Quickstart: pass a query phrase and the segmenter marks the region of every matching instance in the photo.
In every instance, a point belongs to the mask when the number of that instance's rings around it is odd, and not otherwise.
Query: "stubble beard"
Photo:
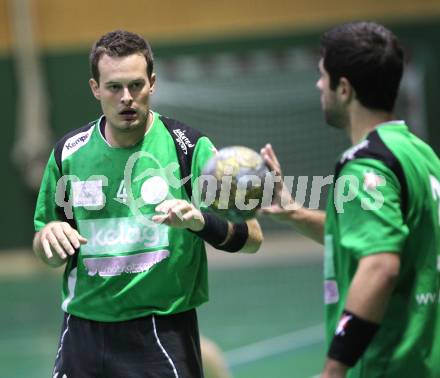
[[[347,120],[345,116],[341,110],[334,107],[329,107],[329,108],[323,110],[326,123],[331,127],[337,129],[345,129],[347,126]]]

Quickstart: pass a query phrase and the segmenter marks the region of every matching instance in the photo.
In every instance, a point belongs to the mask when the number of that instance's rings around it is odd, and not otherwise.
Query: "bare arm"
[[[255,219],[251,219],[246,222],[248,227],[249,235],[244,247],[239,251],[245,253],[254,253],[258,251],[263,241],[263,234],[259,222]]]
[[[345,308],[352,313],[361,318],[376,323],[381,323],[388,303],[395,285],[399,273],[400,265],[400,256],[395,253],[381,253],[365,257],[360,260],[356,273],[351,283],[346,302]],[[344,377],[348,367],[337,361],[331,359],[327,359],[322,377],[336,377],[334,378]]]
[[[281,208],[277,205],[273,205],[269,208],[262,209],[262,212],[270,216],[280,222],[286,223],[292,226],[302,234],[321,244],[324,244],[324,234],[325,212],[320,210],[313,210],[302,207],[298,207],[293,203],[291,206],[296,208],[292,210],[288,208]]]
[[[346,309],[352,312],[363,319],[378,323],[382,321],[385,311],[399,273],[400,265],[400,256],[395,253],[381,253],[365,257],[360,260],[359,265],[350,287],[346,303]]]
[[[263,214],[268,215],[275,220],[281,223],[285,223],[293,226],[300,232],[321,244],[324,244],[324,234],[325,212],[318,210],[313,210],[305,208],[296,203],[289,192],[284,185],[281,167],[277,157],[271,145],[268,144],[261,149],[261,155],[268,167],[275,174],[275,193],[273,202],[271,206],[266,208],[262,208],[260,212]]]
[[[36,256],[49,266],[54,267],[58,267],[62,265],[66,262],[68,255],[73,255],[80,246],[82,244],[87,243],[87,240],[82,236],[66,222],[55,221],[49,223],[42,229],[35,234],[33,241],[33,249]]]

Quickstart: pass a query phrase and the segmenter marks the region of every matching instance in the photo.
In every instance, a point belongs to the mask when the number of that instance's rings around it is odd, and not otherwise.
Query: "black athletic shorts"
[[[65,314],[52,378],[176,378],[196,378],[203,377],[197,317],[195,309],[187,312],[166,316],[152,315],[132,320],[120,322],[97,322],[76,317],[70,314]]]

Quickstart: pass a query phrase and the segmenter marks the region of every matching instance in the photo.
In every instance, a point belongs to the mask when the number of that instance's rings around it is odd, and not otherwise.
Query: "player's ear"
[[[89,84],[92,92],[94,96],[97,100],[100,100],[100,94],[99,85],[95,79],[91,78],[90,80],[89,78]]]
[[[339,84],[336,90],[338,96],[342,103],[346,103],[350,102],[354,95],[354,89],[348,79],[344,77],[340,77]]]
[[[150,86],[150,93],[154,93],[155,89],[156,79],[156,74],[154,73],[152,73],[150,79],[149,78]]]

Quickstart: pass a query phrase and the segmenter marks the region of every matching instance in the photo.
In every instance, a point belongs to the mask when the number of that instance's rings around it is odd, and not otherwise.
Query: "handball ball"
[[[242,146],[230,146],[219,150],[207,163],[202,171],[203,178],[201,191],[203,200],[210,209],[227,219],[233,222],[242,222],[255,216],[256,211],[260,208],[263,200],[264,190],[264,186],[267,178],[271,176],[267,167],[260,155],[255,151],[249,148]]]

